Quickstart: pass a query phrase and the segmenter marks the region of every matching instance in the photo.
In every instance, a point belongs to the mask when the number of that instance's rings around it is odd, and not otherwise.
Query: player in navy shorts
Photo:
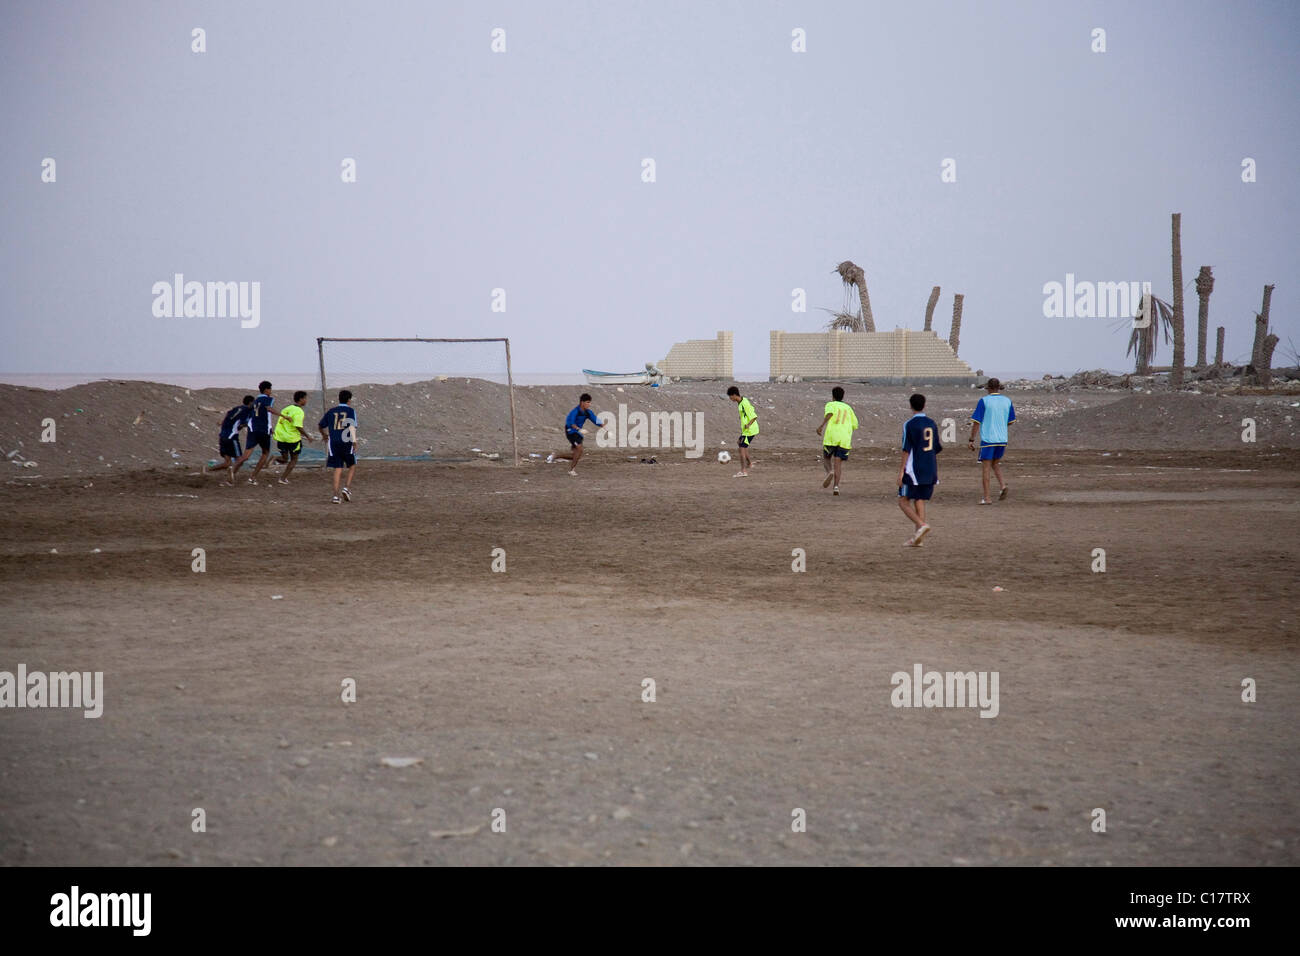
[[[922,394],[913,394],[908,401],[914,413],[903,428],[902,457],[898,479],[898,500],[900,508],[914,525],[914,532],[904,545],[917,548],[931,529],[925,517],[926,504],[932,497],[937,478],[937,454],[943,450],[937,424],[922,412],[927,401]]]
[[[356,434],[357,420],[356,411],[349,405],[353,394],[348,390],[341,390],[339,394],[339,404],[325,412],[318,425],[323,440],[327,441],[327,456],[326,467],[333,471],[333,503],[339,503],[343,500],[352,501],[350,486],[354,476],[356,461]],[[343,477],[343,469],[347,470],[346,478]]]
[[[219,438],[219,452],[223,460],[207,467],[208,471],[229,470],[228,484],[233,484],[236,471],[243,461],[239,438],[239,431],[246,426],[251,415],[254,401],[253,396],[245,395],[241,405],[230,409],[223,418]]]

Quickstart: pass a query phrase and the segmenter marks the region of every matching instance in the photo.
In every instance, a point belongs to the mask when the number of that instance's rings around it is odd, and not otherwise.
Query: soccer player
[[[252,455],[255,448],[261,448],[261,453],[253,473],[248,479],[249,483],[256,484],[258,475],[270,459],[271,424],[270,417],[279,414],[272,410],[274,399],[272,392],[272,382],[262,381],[259,385],[259,394],[255,397],[251,415],[249,419],[246,440],[246,447],[242,456],[235,464],[236,471]]]
[[[741,469],[734,477],[747,477],[752,464],[748,450],[753,440],[759,433],[759,426],[755,408],[749,399],[741,396],[739,388],[733,385],[727,389],[727,397],[737,404],[741,428],[741,434],[738,440],[739,455],[741,460]]]
[[[245,428],[252,413],[254,398],[250,395],[245,395],[241,404],[229,410],[223,418],[219,438],[219,453],[222,457],[222,461],[208,466],[207,471],[228,470],[229,474],[227,483],[233,485],[236,471],[243,461],[238,434],[241,428]]]
[[[576,467],[583,454],[583,428],[588,420],[598,427],[603,427],[604,423],[600,421],[590,409],[592,398],[587,392],[580,395],[579,404],[568,413],[565,424],[565,434],[570,446],[570,453],[551,456],[548,460],[568,460],[572,463],[568,474],[573,477],[577,477]]]
[[[852,431],[858,428],[859,424],[853,409],[843,401],[845,390],[839,386],[832,388],[832,400],[825,405],[825,416],[816,433],[820,437],[825,432],[823,440],[823,462],[826,473],[822,488],[833,485],[833,495],[838,496],[843,464],[847,459],[851,446]]]
[[[327,442],[327,456],[326,467],[333,470],[333,503],[338,504],[343,500],[351,501],[350,485],[354,476],[356,461],[356,414],[350,405],[352,393],[346,389],[339,392],[339,404],[327,411],[318,423],[322,440]],[[346,480],[342,478],[345,467],[347,471]]]
[[[1001,382],[996,378],[990,378],[985,386],[989,393],[980,399],[970,418],[972,424],[968,446],[974,451],[976,436],[980,439],[979,458],[982,465],[982,505],[990,504],[989,491],[989,473],[991,468],[1000,486],[999,501],[1008,497],[1009,489],[999,466],[1008,441],[1009,425],[1016,420],[1015,410],[1010,399],[1001,394]]]
[[[905,542],[905,546],[920,547],[923,539],[931,530],[925,515],[927,501],[931,499],[937,479],[937,454],[943,450],[936,423],[924,413],[926,398],[920,394],[913,394],[908,401],[914,414],[903,426],[902,457],[898,479],[898,502],[901,510],[914,524],[914,535]]]
[[[293,394],[293,404],[287,406],[279,416],[274,431],[274,435],[280,455],[277,462],[288,465],[277,483],[286,485],[302,449],[302,439],[313,440],[312,436],[303,431],[307,392],[300,390]]]

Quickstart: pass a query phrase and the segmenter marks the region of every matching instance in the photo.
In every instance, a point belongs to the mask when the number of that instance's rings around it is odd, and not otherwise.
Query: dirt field
[[[1296,548],[1300,522],[1300,453],[1278,446],[1196,453],[1012,450],[1008,501],[980,508],[976,466],[961,446],[944,453],[926,548],[902,549],[908,527],[893,501],[896,457],[883,443],[855,449],[839,499],[820,489],[821,468],[810,451],[757,449],[755,476],[740,480],[710,457],[643,465],[595,448],[575,481],[558,465],[362,463],[352,504],[330,506],[322,471],[307,468],[292,486],[226,487],[173,470],[57,477],[0,486],[0,571],[5,593],[0,669],[104,671],[104,716],[49,709],[0,710],[0,862],[8,864],[1300,864]],[[999,711],[891,707],[891,674],[924,670],[999,672]],[[1258,702],[1242,703],[1242,679],[1257,681]],[[493,548],[506,549],[506,573],[491,571]],[[806,550],[807,573],[791,572],[794,548]],[[806,810],[807,833],[791,832],[794,808]],[[1106,833],[1091,832],[1093,808],[1106,810]],[[383,767],[383,757],[422,758],[413,767]],[[1094,548],[1106,549],[1107,572],[1091,572]],[[206,549],[206,572],[192,572],[192,548]],[[193,809],[206,811],[206,833],[191,832]],[[356,680],[356,703],[340,700],[344,679]],[[506,833],[491,831],[493,809],[505,810]],[[656,701],[642,702],[643,678],[656,681]]]

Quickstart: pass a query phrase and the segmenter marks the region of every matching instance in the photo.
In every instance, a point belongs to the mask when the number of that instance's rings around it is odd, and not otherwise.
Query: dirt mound
[[[1027,447],[1115,448],[1124,449],[1208,449],[1227,450],[1244,448],[1242,419],[1251,418],[1255,423],[1255,448],[1300,448],[1300,402],[1293,404],[1284,397],[1259,398],[1167,393],[1129,395],[1107,404],[1070,411],[1058,417],[1047,434],[1032,428],[1012,435],[1024,439]]]

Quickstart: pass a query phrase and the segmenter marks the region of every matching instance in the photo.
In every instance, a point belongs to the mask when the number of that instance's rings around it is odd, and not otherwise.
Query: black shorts
[[[899,497],[906,498],[912,500],[931,500],[935,486],[933,483],[927,484],[912,484],[907,476],[904,476],[904,483],[899,489]]]
[[[219,441],[219,454],[224,457],[237,458],[241,456],[242,452],[238,438],[221,438]]]
[[[742,434],[738,440],[738,448],[748,448],[757,435],[746,436]]]
[[[326,467],[330,469],[340,469],[346,467],[354,467],[356,463],[356,458],[354,454],[348,454],[336,455],[332,454],[327,457]]]
[[[277,447],[281,456],[287,458],[291,456],[295,457],[301,452],[302,446],[301,440],[294,442],[289,442],[277,441]]]
[[[270,433],[262,434],[249,432],[247,436],[247,447],[250,451],[255,447],[260,447],[264,455],[270,452]]]
[[[571,446],[578,446],[583,444],[583,435],[580,433],[574,433],[570,432],[565,434]]]
[[[846,461],[850,450],[839,446],[823,446],[823,458],[828,459],[834,457]]]

